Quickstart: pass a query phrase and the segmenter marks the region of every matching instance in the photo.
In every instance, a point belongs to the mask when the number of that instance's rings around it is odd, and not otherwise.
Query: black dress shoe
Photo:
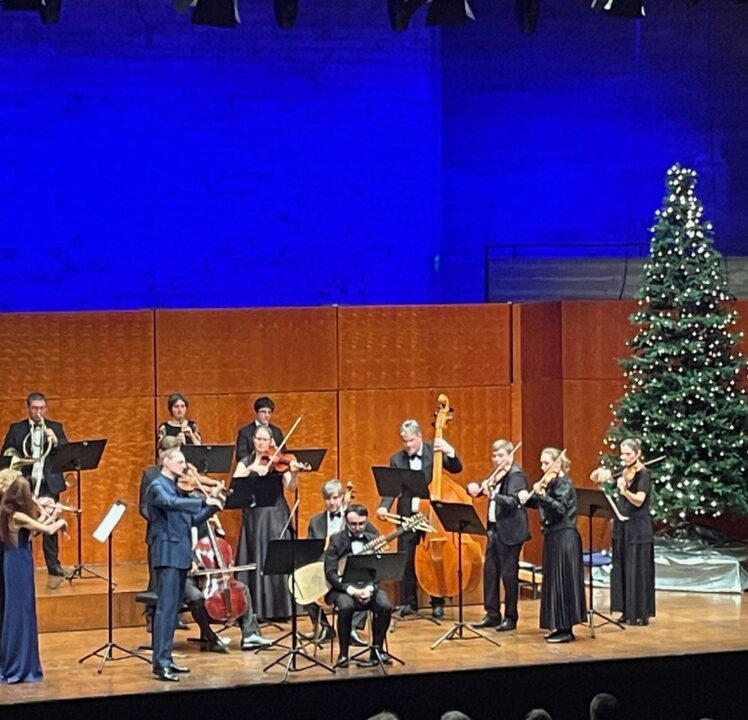
[[[404,617],[414,615],[417,611],[417,609],[411,606],[406,604],[399,607],[396,612],[399,616]]]
[[[434,605],[432,608],[432,617],[439,619],[444,617],[444,605]]]
[[[179,680],[178,675],[174,674],[170,668],[157,668],[153,667],[153,673],[159,680],[173,682],[178,682]]]
[[[630,624],[641,626],[646,626],[650,623],[649,622],[648,618],[637,618]]]
[[[392,657],[385,651],[378,651],[379,658],[383,664],[388,665],[392,665],[393,663]],[[376,653],[372,652],[371,658],[375,661],[377,660]]]
[[[628,624],[629,623],[629,619],[623,614],[616,619],[616,622],[624,624]]]
[[[48,574],[52,576],[62,577],[64,578],[68,576],[69,572],[63,567],[58,565],[52,568],[48,569]]]
[[[201,650],[223,654],[229,654],[229,648],[217,639],[203,642],[201,646]]]
[[[554,630],[549,633],[544,635],[544,639],[548,641],[549,640],[555,637],[559,634],[560,634],[560,631],[556,630]]]
[[[335,665],[336,668],[347,668],[350,662],[348,656],[341,654],[338,658]]]
[[[172,663],[170,667],[171,672],[185,674],[190,673],[190,667],[176,665]]]
[[[379,666],[379,662],[375,656],[371,656],[367,659],[361,659],[356,661],[357,665],[362,668],[367,668]]]
[[[350,637],[350,644],[356,646],[361,647],[365,647],[369,644],[363,640],[358,634],[356,630],[351,630]]]
[[[498,627],[501,621],[498,618],[486,615],[480,621],[470,624],[474,628],[479,628]]]
[[[516,621],[508,618],[505,618],[496,628],[497,632],[511,631],[516,629],[517,624]]]
[[[546,638],[546,642],[555,644],[562,643],[568,643],[574,641],[575,639],[573,632],[569,631],[557,631],[556,633]]]

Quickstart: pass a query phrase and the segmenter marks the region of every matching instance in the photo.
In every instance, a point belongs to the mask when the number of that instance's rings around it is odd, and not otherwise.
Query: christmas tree
[[[713,246],[711,223],[702,221],[703,208],[695,193],[696,172],[675,164],[667,173],[667,194],[656,217],[643,284],[638,293],[639,309],[629,319],[637,328],[637,335],[628,343],[632,357],[621,361],[626,379],[626,391],[615,410],[607,441],[615,449],[623,438],[634,437],[641,439],[645,458],[663,455],[667,458],[651,468],[654,485],[652,508],[655,517],[672,525],[684,524],[705,515],[718,516],[728,509],[740,513],[748,512],[748,442],[746,438],[748,407],[745,391],[740,387],[740,375],[746,360],[737,348],[743,334],[732,332],[738,313],[730,308],[726,279],[721,266],[721,255]]]

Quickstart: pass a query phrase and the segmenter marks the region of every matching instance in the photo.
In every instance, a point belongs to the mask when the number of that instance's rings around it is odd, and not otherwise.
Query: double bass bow
[[[426,536],[416,549],[415,563],[416,575],[420,585],[431,597],[453,597],[458,595],[462,585],[462,592],[468,592],[478,586],[482,576],[483,556],[480,544],[473,536],[466,534],[462,540],[463,554],[463,570],[461,584],[458,575],[459,557],[458,542],[453,533],[447,533],[430,505],[428,521],[437,531]],[[435,450],[430,491],[432,500],[469,504],[471,500],[465,488],[447,476],[443,476],[443,453]],[[438,396],[438,407],[435,423],[435,440],[443,439],[445,426],[452,418],[449,400],[445,393]]]

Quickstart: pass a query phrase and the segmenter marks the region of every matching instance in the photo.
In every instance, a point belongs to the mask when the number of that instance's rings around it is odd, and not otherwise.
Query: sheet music
[[[603,494],[611,508],[614,514],[619,521],[626,521],[630,518],[622,514],[616,504],[614,500],[607,492],[603,492]]]
[[[96,529],[93,534],[94,539],[102,543],[106,542],[112,532],[118,524],[127,508],[127,504],[118,499],[112,505],[109,510]]]

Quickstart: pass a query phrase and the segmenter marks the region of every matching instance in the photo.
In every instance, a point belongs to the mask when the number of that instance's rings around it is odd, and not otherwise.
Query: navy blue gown
[[[33,558],[29,532],[27,528],[20,528],[17,537],[17,547],[5,543],[3,557],[3,567],[5,591],[5,602],[2,632],[0,643],[0,681],[11,683],[40,681],[43,677],[39,652]]]

